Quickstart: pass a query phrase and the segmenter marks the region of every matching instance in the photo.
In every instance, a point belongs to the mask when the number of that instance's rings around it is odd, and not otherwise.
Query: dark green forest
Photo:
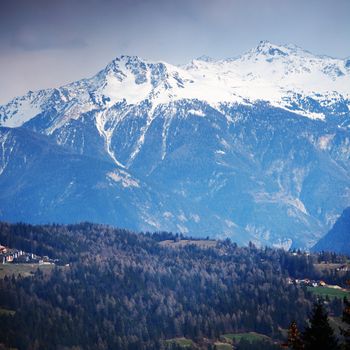
[[[169,233],[135,233],[106,226],[92,224],[31,226],[26,224],[14,224],[0,223],[0,244],[41,255],[46,255],[59,261],[50,273],[43,273],[39,268],[32,277],[8,276],[0,279],[0,309],[15,311],[10,313],[0,313],[0,342],[6,347],[21,349],[177,349],[181,346],[166,340],[183,337],[193,340],[197,347],[208,339],[206,347],[214,349],[213,341],[228,333],[255,332],[263,334],[273,339],[275,344],[263,342],[259,349],[275,349],[281,344],[292,321],[296,322],[300,328],[304,329],[316,298],[306,287],[288,282],[288,278],[319,278],[344,286],[348,275],[337,276],[333,273],[325,274],[315,269],[315,264],[321,260],[335,261],[344,258],[327,254],[310,255],[300,252],[288,252],[278,249],[255,247],[253,243],[243,248],[228,240],[217,241],[215,245],[203,248],[195,244],[185,244],[181,248],[160,244],[166,240],[175,242],[186,238]],[[340,299],[326,300],[327,313],[341,317],[344,302]],[[250,349],[252,345],[242,340],[237,349]]]

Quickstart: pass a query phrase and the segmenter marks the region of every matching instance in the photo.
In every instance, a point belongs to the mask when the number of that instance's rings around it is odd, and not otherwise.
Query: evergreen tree
[[[287,344],[290,349],[295,350],[299,350],[304,349],[304,346],[301,337],[301,335],[297,327],[297,325],[295,321],[293,321],[290,326],[288,330],[288,342]]]
[[[339,346],[337,340],[331,327],[329,323],[328,316],[327,312],[325,311],[321,302],[318,302],[314,304],[312,313],[309,322],[310,324],[305,330],[302,337],[304,342],[305,350],[338,350]]]
[[[344,337],[344,344],[343,349],[346,350],[350,350],[350,302],[345,296],[344,301],[344,308],[343,312],[342,319],[343,322],[348,325],[347,329],[345,329],[341,328],[341,332]]]

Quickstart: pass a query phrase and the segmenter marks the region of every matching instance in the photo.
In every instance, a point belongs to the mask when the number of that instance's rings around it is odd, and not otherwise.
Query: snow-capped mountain
[[[294,111],[296,107],[300,114],[313,118],[324,119],[326,114],[321,111],[314,112],[315,108],[307,104],[300,104],[300,99],[311,98],[319,105],[319,109],[331,110],[332,106],[342,103],[349,108],[350,59],[341,60],[323,56],[316,56],[293,45],[283,46],[274,45],[263,40],[256,48],[237,58],[216,61],[207,57],[196,59],[184,66],[179,67],[163,62],[150,63],[137,57],[123,56],[118,57],[108,64],[106,68],[90,79],[85,79],[56,89],[40,90],[15,99],[1,108],[1,125],[11,127],[18,127],[48,108],[63,108],[68,112],[65,121],[69,118],[77,118],[77,114],[89,111],[97,107],[107,108],[119,103],[138,104],[147,99],[152,104],[153,110],[159,105],[185,99],[197,99],[208,103],[215,108],[221,103],[253,103],[259,100],[267,101],[272,105]]]
[[[56,146],[73,155],[94,158],[115,168],[106,172],[120,187],[120,201],[124,202],[128,197],[125,192],[134,192],[144,186],[148,195],[148,206],[140,196],[128,203],[130,212],[141,213],[131,220],[133,229],[174,230],[194,234],[225,235],[241,242],[251,241],[286,246],[310,246],[327,231],[344,207],[350,205],[350,143],[349,136],[350,114],[350,61],[314,55],[293,45],[282,46],[263,41],[255,48],[237,58],[216,60],[205,57],[198,58],[183,66],[176,66],[163,62],[148,62],[137,57],[123,56],[117,57],[92,78],[81,80],[59,88],[30,92],[0,107],[0,125],[4,127],[26,129],[45,137]],[[8,192],[9,182],[2,182],[13,159],[18,159],[19,155],[7,156],[9,147],[3,135],[0,140],[2,145],[0,188],[5,191],[1,200],[0,215],[2,219],[25,220],[30,208],[23,209],[20,204],[9,213],[4,209],[8,201],[21,200],[23,186],[14,194]],[[63,213],[72,209],[76,204],[67,184],[62,184],[60,191],[69,193],[69,199],[58,202],[64,209],[57,217],[47,216],[45,200],[34,221],[67,221],[69,217]],[[102,205],[96,206],[93,201],[98,192],[89,195],[86,205],[97,213],[95,220],[119,225],[124,223],[112,208],[107,215]],[[45,181],[48,190],[47,199],[54,207],[58,201],[50,195],[50,181]],[[80,184],[87,180],[79,177],[74,180]],[[90,218],[82,212],[78,219]],[[26,175],[27,169],[24,165],[22,177]],[[12,177],[13,185],[18,181],[17,177]]]

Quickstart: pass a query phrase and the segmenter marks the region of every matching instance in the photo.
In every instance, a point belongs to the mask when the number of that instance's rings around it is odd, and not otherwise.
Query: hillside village
[[[0,264],[30,264],[49,265],[53,265],[59,261],[56,259],[51,259],[47,256],[42,257],[35,254],[26,252],[22,250],[7,247],[0,244]]]
[[[342,287],[338,285],[334,285],[328,284],[324,281],[322,280],[312,280],[307,278],[303,279],[299,279],[287,278],[288,284],[294,284],[302,286],[311,287],[315,288],[318,287],[322,287],[336,289],[344,291],[347,291],[347,289],[343,288]]]

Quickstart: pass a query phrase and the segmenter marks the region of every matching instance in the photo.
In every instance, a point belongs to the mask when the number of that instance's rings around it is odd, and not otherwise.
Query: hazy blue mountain
[[[331,230],[323,237],[316,244],[312,249],[312,250],[316,252],[325,251],[335,252],[349,255],[350,253],[350,206],[343,211],[343,212],[337,220]]]
[[[124,170],[97,158],[76,154],[52,142],[47,136],[38,134],[22,128],[11,129],[7,128],[0,128],[0,138],[3,151],[1,159],[0,193],[1,217],[11,221],[48,222],[63,222],[67,223],[86,220],[118,224],[123,227],[136,228],[141,217],[146,219],[149,214],[156,218],[156,213],[160,211],[159,200],[142,182],[133,177]],[[145,222],[142,229],[154,228]]]
[[[0,108],[1,137],[0,168],[0,220],[23,220],[33,222],[90,220],[143,230],[170,230],[197,235],[229,237],[241,243],[251,240],[257,243],[289,247],[310,247],[329,230],[344,208],[350,206],[350,96],[350,70],[346,61],[312,54],[292,45],[281,46],[262,41],[258,47],[237,58],[217,61],[204,56],[180,68],[163,62],[148,62],[137,57],[119,56],[93,77],[72,83],[60,88],[29,92],[24,96],[16,98]],[[29,163],[22,159],[33,159]]]

